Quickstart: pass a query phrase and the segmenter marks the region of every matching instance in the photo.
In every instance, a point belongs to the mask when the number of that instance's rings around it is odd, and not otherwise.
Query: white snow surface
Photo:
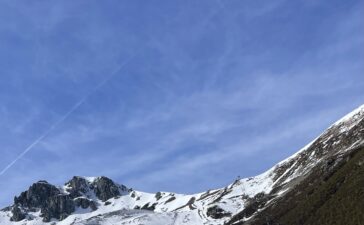
[[[87,195],[98,203],[98,209],[92,212],[90,209],[83,209],[79,208],[71,215],[62,221],[54,220],[48,224],[64,225],[75,224],[96,224],[100,220],[100,224],[108,224],[113,225],[130,224],[161,225],[176,224],[195,225],[204,224],[219,225],[229,218],[219,219],[215,220],[207,216],[207,208],[216,205],[233,214],[239,212],[244,206],[247,196],[252,197],[258,193],[263,192],[269,192],[272,185],[269,172],[252,178],[248,178],[237,180],[232,184],[225,188],[213,190],[201,193],[189,195],[178,194],[166,192],[161,192],[161,196],[157,201],[156,194],[137,191],[132,191],[117,198],[108,199],[108,205],[91,195]],[[34,225],[45,224],[39,216],[41,212],[30,213],[34,220],[15,222],[10,222],[11,212],[0,211],[0,224],[19,225],[23,224],[30,225]],[[146,210],[135,209],[136,206],[141,207],[147,204],[152,205],[156,203],[154,212]],[[64,190],[67,186],[59,188]],[[245,200],[241,196],[246,196]]]

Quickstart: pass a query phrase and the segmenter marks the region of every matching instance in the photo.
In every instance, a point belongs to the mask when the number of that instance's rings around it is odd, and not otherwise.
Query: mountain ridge
[[[34,225],[48,223],[63,225],[68,224],[174,224],[213,224],[283,224],[276,221],[281,219],[270,211],[276,202],[284,202],[285,198],[295,192],[295,188],[309,179],[313,172],[324,166],[325,174],[333,177],[334,173],[330,175],[347,156],[364,146],[364,104],[336,122],[310,143],[293,155],[278,163],[266,172],[254,177],[239,179],[227,186],[219,189],[188,195],[165,192],[149,193],[137,191],[116,183],[107,177],[85,177],[75,176],[63,186],[57,187],[45,181],[40,181],[34,184],[27,190],[14,199],[14,204],[0,211],[0,224],[17,224]],[[269,220],[262,212],[270,213]]]

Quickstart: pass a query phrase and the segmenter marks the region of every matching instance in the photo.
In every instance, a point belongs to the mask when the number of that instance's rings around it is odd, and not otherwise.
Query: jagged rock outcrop
[[[67,189],[66,189],[69,193],[69,194],[72,198],[76,198],[82,196],[82,195],[87,193],[90,189],[90,186],[85,178],[77,176],[74,176],[71,180],[66,183]]]
[[[230,217],[231,215],[231,213],[229,212],[227,212],[223,209],[216,205],[214,206],[213,206],[207,209],[207,214],[206,212],[207,216],[208,216],[214,219],[220,219],[224,217]]]
[[[94,211],[97,210],[97,206],[95,202],[92,200],[82,197],[78,198],[74,199],[74,200],[76,207],[80,207],[84,209],[90,208],[90,209]]]
[[[62,220],[69,216],[69,215],[75,211],[75,204],[73,200],[71,199],[69,195],[58,195],[56,196],[52,196],[47,199],[44,207],[42,207],[41,212],[43,219],[44,222],[48,222],[53,218],[57,219]]]
[[[12,214],[11,221],[20,221],[27,217],[27,211],[32,211],[32,212],[40,210],[44,222],[48,222],[53,219],[63,220],[73,213],[77,207],[84,209],[90,208],[93,211],[97,210],[97,203],[89,197],[95,196],[102,201],[107,201],[108,199],[117,197],[121,195],[123,191],[129,190],[125,186],[117,185],[110,179],[106,177],[100,177],[90,181],[82,177],[74,176],[71,180],[66,183],[63,190],[45,181],[40,181],[33,184],[27,191],[23,192],[17,197],[14,198],[14,205],[11,209]]]
[[[34,208],[41,208],[46,206],[46,200],[51,197],[60,194],[60,190],[54,186],[50,184],[45,181],[37,181],[39,182],[33,184],[27,191],[21,193],[19,197],[15,197],[14,199],[14,203],[15,205],[19,205],[23,207]]]
[[[14,205],[11,211],[12,215],[13,216],[9,219],[12,221],[13,221],[17,222],[22,220],[26,218],[26,214],[16,205]]]
[[[106,177],[98,177],[93,183],[94,187],[94,191],[96,195],[100,200],[105,201],[106,201],[111,198],[115,197],[120,196],[121,192],[120,194],[119,186],[115,184],[112,180]]]
[[[157,204],[157,203],[152,204],[148,203],[146,204],[142,207],[140,208],[143,210],[154,211]]]
[[[31,211],[40,210],[45,222],[49,221],[53,218],[59,219],[63,219],[75,211],[75,205],[73,201],[69,195],[60,194],[62,193],[56,186],[52,185],[45,181],[40,181],[33,184],[28,190],[24,192],[18,197],[14,197],[14,206],[12,212],[12,220],[17,221],[24,219],[27,213],[21,211],[19,207],[26,208]]]

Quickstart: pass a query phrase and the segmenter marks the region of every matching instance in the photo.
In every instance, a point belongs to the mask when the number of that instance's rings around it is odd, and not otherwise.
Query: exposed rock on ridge
[[[66,218],[75,211],[77,207],[84,209],[90,208],[93,211],[97,209],[97,203],[90,197],[95,196],[102,201],[106,201],[111,198],[117,197],[128,191],[126,187],[121,185],[117,185],[110,179],[106,177],[101,177],[95,178],[91,181],[90,181],[83,177],[75,176],[62,187],[57,187],[45,181],[39,181],[30,186],[28,190],[21,193],[19,197],[14,197],[14,204],[11,211],[13,215],[11,218],[12,221],[20,221],[26,218],[27,214],[27,211],[36,211],[40,210],[44,222],[49,222],[52,218],[62,220]]]
[[[116,197],[120,195],[120,191],[118,186],[110,179],[106,177],[102,177],[98,178],[93,182],[94,186],[94,190],[96,195],[100,200],[105,201],[106,201],[111,198]]]

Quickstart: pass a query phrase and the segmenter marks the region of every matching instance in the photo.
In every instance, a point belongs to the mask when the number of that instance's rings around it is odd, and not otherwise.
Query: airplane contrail
[[[0,176],[2,176],[6,172],[19,160],[31,150],[32,150],[34,146],[35,146],[46,137],[56,128],[63,122],[76,110],[94,93],[114,77],[125,65],[135,57],[138,53],[135,53],[126,60],[115,70],[107,77],[103,80],[90,91],[82,98],[68,111],[58,120],[49,128],[33,142],[22,152],[10,163],[2,170],[1,169]]]
[[[19,160],[25,155],[36,145],[46,137],[57,127],[65,120],[77,109],[95,92],[113,78],[114,75],[118,72],[130,61],[137,55],[138,55],[138,52],[137,52],[131,56],[115,70],[105,79],[96,86],[84,97],[79,101],[65,114],[57,121],[47,130],[39,137],[32,143],[20,154],[8,165],[0,172],[0,176],[1,176],[8,170]],[[217,0],[218,5],[219,3],[219,8],[213,12],[209,15],[207,15],[203,24],[208,21],[222,10],[226,9],[225,8],[223,4],[220,0]]]

